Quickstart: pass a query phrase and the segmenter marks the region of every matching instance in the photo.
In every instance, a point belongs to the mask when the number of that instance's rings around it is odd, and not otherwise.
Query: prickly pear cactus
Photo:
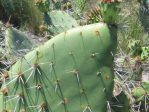
[[[66,12],[58,10],[52,10],[54,11],[50,11],[46,13],[45,14],[45,22],[48,26],[48,29],[51,34],[56,35],[54,34],[58,34],[60,33],[68,30],[77,26],[78,26],[77,21],[68,14]]]
[[[86,112],[107,112],[107,104],[112,96],[112,92],[114,83],[113,64],[113,56],[115,52],[117,44],[117,36],[116,34],[117,30],[115,26],[104,24],[106,23],[98,23],[96,24],[88,25],[81,27],[75,28],[62,33],[56,36],[44,44],[28,54],[13,65],[8,73],[3,75],[3,84],[1,88],[2,95],[0,96],[3,101],[0,101],[0,111],[8,111],[19,112],[23,111],[28,112]]]
[[[118,13],[120,9],[118,6],[118,4],[122,1],[118,0],[100,0],[98,1],[96,0],[96,2],[94,1],[91,2],[95,2],[91,9],[87,12],[86,13],[84,16],[85,20],[84,22],[88,24],[91,24],[100,22],[111,23],[111,24],[116,22],[118,18]]]
[[[139,105],[139,107],[138,108],[141,109],[141,112],[148,112],[149,110],[149,81],[145,81],[141,83],[141,86],[137,87],[132,90],[132,95],[134,96],[136,105],[140,104]],[[137,107],[136,106],[136,110],[138,110]]]
[[[32,40],[28,38],[26,34],[12,27],[10,27],[6,30],[5,39],[5,44],[9,53],[15,55],[15,56],[22,55],[22,56],[29,51],[34,47],[34,45],[33,41],[30,41]]]
[[[145,81],[143,82],[142,82],[140,87],[137,87],[132,90],[133,97],[134,96],[137,100],[138,101],[145,99],[143,97],[148,94],[149,94],[149,81]]]
[[[123,0],[101,0],[101,2],[99,4],[101,17],[103,22],[110,23],[115,23],[118,18],[118,14],[119,10],[117,3],[118,5],[120,1],[121,2]]]

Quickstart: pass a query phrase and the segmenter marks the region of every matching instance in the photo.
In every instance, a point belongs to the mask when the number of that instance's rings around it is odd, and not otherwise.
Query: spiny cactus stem
[[[73,69],[75,70],[69,72],[73,73],[74,76],[76,76],[77,81],[79,89],[81,90],[79,90],[80,92],[80,99],[82,95],[84,95],[86,99],[88,105],[89,103],[87,96],[85,92],[85,89],[84,89],[79,76],[79,71],[77,69]]]
[[[6,107],[4,108],[13,111],[22,111],[23,108],[28,112],[44,111],[51,112],[53,111],[58,112],[62,111],[66,112],[73,111],[89,111],[87,112],[97,111],[102,112],[107,110],[106,103],[112,96],[113,84],[113,72],[110,68],[113,63],[112,58],[110,54],[111,51],[115,53],[116,46],[115,43],[117,42],[116,35],[111,35],[111,31],[115,31],[115,29],[109,30],[108,24],[102,23],[90,25],[76,28],[58,35],[54,38],[29,53],[23,58],[14,64],[11,68],[9,72],[9,80],[6,80],[6,84],[3,83],[2,87],[8,86],[9,91],[7,92],[8,96],[3,96],[6,100]],[[18,95],[22,93],[24,94],[23,99],[26,103],[22,104],[22,97]],[[64,51],[60,50],[64,49]],[[104,59],[108,58],[108,60]],[[102,46],[99,45],[102,44]]]

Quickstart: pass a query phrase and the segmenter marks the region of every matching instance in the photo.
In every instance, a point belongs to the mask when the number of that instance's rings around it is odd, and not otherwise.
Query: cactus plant
[[[132,90],[132,95],[133,95],[135,99],[135,103],[140,106],[138,108],[142,109],[141,110],[141,112],[148,112],[149,110],[149,81],[145,81],[141,83],[141,86],[137,87]]]
[[[113,54],[115,54],[117,43],[117,34],[116,36],[117,28],[112,25],[108,25],[104,23],[98,23],[96,24],[88,25],[81,27],[75,28],[71,30],[64,32],[56,36],[47,42],[43,45],[32,51],[13,65],[10,69],[8,73],[8,77],[3,77],[3,83],[1,91],[3,92],[4,102],[0,102],[0,105],[4,105],[1,110],[13,111],[17,112],[21,111],[34,112],[41,111],[52,112],[50,111],[59,112],[105,112],[107,109],[107,102],[111,99],[114,82],[113,68]]]
[[[115,5],[121,1],[122,0],[100,0],[103,1],[99,3],[100,11],[102,19],[103,22],[110,23],[115,23],[118,18],[118,16],[119,8],[117,6],[119,5]]]
[[[68,14],[66,12],[57,10],[52,10],[54,11],[50,11],[46,13],[45,14],[45,22],[48,26],[48,29],[51,34],[56,35],[54,34],[58,34],[60,33],[68,30],[77,26],[78,26],[77,21]]]
[[[84,16],[85,19],[82,19],[81,24],[91,24],[100,22],[111,23],[111,24],[116,22],[118,18],[118,16],[119,8],[117,4],[121,1],[120,0],[114,1],[116,0],[102,0],[98,1],[94,0],[96,1],[91,1],[89,2],[88,0],[89,3],[93,5],[90,9],[89,12],[88,10]],[[94,2],[95,3],[90,3],[90,2]],[[86,2],[88,1],[83,1]]]
[[[139,101],[143,99],[143,96],[147,95],[148,93],[149,95],[149,81],[145,81],[141,83],[141,86],[134,88],[132,91],[133,96],[138,100],[136,101]]]
[[[105,21],[109,24],[104,23],[100,23],[88,25],[71,29],[57,35],[53,38],[37,48],[27,54],[19,60],[11,67],[9,71],[2,74],[2,85],[1,90],[2,94],[0,97],[4,100],[0,102],[0,105],[4,105],[0,109],[0,111],[11,111],[18,112],[22,111],[31,112],[45,112],[43,111],[50,112],[107,112],[107,107],[112,96],[114,83],[113,57],[116,51],[117,43],[117,28],[113,19],[109,19]],[[110,3],[111,3],[113,8],[114,7],[113,3],[109,2],[107,7],[110,7]],[[113,16],[114,16],[117,15],[117,11],[114,12]]]
[[[6,31],[5,37],[5,41],[6,47],[10,54],[12,54],[16,56],[20,55],[21,54],[22,56],[34,47],[34,45],[32,41],[30,41],[32,40],[28,38],[26,34],[12,27],[9,27]]]

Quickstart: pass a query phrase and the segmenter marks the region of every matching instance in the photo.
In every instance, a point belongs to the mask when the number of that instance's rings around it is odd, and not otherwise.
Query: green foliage
[[[140,56],[142,52],[141,44],[140,40],[135,40],[131,39],[133,40],[129,40],[128,47],[130,51],[130,54],[133,56]]]
[[[147,47],[142,47],[141,59],[144,60],[148,59],[149,57],[149,46]]]
[[[7,94],[4,95],[4,102],[0,102],[6,105],[1,109],[5,110],[9,110],[17,112],[24,110],[28,112],[33,112],[42,111],[51,112],[49,111],[60,112],[73,111],[75,112],[84,111],[105,112],[107,109],[107,102],[111,99],[114,82],[113,77],[114,79],[113,68],[113,56],[111,53],[115,54],[117,43],[117,34],[116,36],[117,29],[113,26],[108,25],[103,23],[97,23],[99,24],[94,24],[76,28],[69,30],[58,35],[53,38],[26,55],[12,66],[9,71],[9,78],[4,80],[7,82],[2,84],[2,91],[5,93],[4,90],[8,90]]]
[[[143,47],[144,46],[148,45],[149,40],[148,35],[148,33],[147,35],[144,31],[143,25],[142,27],[139,17],[139,5],[136,0],[131,0],[133,1],[129,1],[121,3],[120,6],[121,10],[118,22],[119,24],[119,45],[123,51],[127,54],[129,53],[128,46],[129,40],[133,39],[136,40],[140,40]]]
[[[130,55],[134,57],[138,56],[142,59],[141,60],[145,61],[148,57],[149,59],[149,47],[142,47],[141,42],[140,40],[132,40],[134,39],[130,40],[129,41],[128,47],[130,51]]]

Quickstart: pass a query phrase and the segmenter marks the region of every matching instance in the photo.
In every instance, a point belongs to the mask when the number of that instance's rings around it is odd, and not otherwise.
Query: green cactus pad
[[[118,6],[119,2],[117,1],[112,1],[114,2],[110,1],[112,2],[108,1],[110,2],[106,1],[105,2],[103,1],[99,4],[100,10],[100,11],[103,21],[107,23],[115,23],[118,18],[118,14],[119,10]]]
[[[53,34],[53,35],[58,34],[62,32],[66,31],[77,26],[78,26],[77,21],[72,17],[68,14],[66,12],[57,10],[52,10],[54,11],[50,11],[46,13],[45,14],[45,22],[48,26],[48,28],[49,32]]]
[[[8,51],[12,54],[17,56],[19,56],[17,55],[21,53],[23,55],[34,47],[34,45],[32,41],[30,41],[32,40],[28,38],[26,34],[12,27],[10,27],[6,30],[5,41],[6,39],[5,43]]]
[[[13,65],[9,72],[9,77],[3,83],[2,87],[2,91],[8,90],[7,95],[5,91],[4,97],[5,101],[3,102],[5,105],[3,109],[4,110],[19,112],[23,110],[26,112],[90,112],[106,112],[107,108],[107,102],[111,99],[114,82],[113,63],[113,55],[115,53],[117,42],[116,28],[112,26],[102,23],[87,25],[82,27],[78,27],[62,33],[56,36],[44,44],[28,54]]]
[[[148,93],[149,95],[149,81],[144,81],[146,82],[142,82],[140,87],[137,87],[132,90],[132,93],[134,97],[135,97],[137,102],[142,101],[140,100],[144,101],[144,95],[145,97]]]
[[[141,86],[137,87],[132,90],[132,95],[134,96],[136,105],[137,105],[141,106],[139,107],[141,110],[141,112],[148,112],[149,101],[148,97],[149,93],[149,81],[145,81],[141,83]]]

